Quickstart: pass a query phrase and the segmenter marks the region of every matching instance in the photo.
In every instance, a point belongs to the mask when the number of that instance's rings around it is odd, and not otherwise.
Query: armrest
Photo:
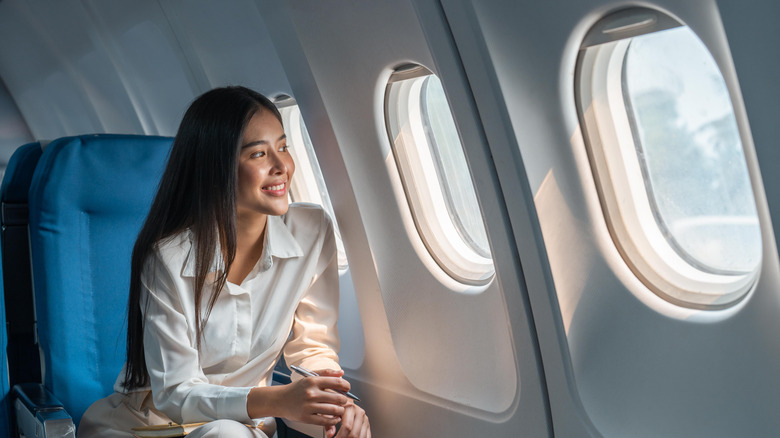
[[[30,412],[44,412],[64,409],[62,403],[47,390],[42,384],[36,383],[22,383],[14,386],[12,390],[12,396],[19,399]]]
[[[71,417],[64,408],[61,402],[48,391],[43,385],[35,383],[16,384],[11,391],[18,429],[25,438],[52,438],[56,437],[75,438],[75,426]]]

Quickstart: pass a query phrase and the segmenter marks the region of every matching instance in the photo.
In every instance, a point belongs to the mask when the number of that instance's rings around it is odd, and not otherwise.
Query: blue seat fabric
[[[30,237],[39,341],[43,355],[44,384],[63,404],[76,424],[92,402],[111,393],[114,382],[125,359],[126,313],[132,248],[153,199],[170,150],[172,138],[122,135],[91,135],[54,140],[44,151],[34,173],[29,193]]]
[[[28,193],[34,171],[41,154],[41,144],[36,142],[21,146],[14,153],[7,166],[0,191],[0,203],[2,210],[0,216],[1,226],[0,237],[2,246],[5,298],[8,343],[6,350],[9,379],[11,387],[17,383],[41,381],[39,352],[35,339],[35,327],[28,233]]]
[[[15,151],[6,168],[0,192],[0,241],[2,245],[0,271],[0,344],[3,348],[0,352],[0,409],[0,436],[11,436],[12,424],[10,388],[16,383],[25,382],[40,382],[40,361],[34,333],[34,316],[29,251],[29,241],[27,237],[27,212],[28,192],[34,169],[41,154],[41,144],[36,142],[21,146]]]
[[[8,369],[6,356],[7,342],[4,289],[1,281],[0,283],[0,348],[3,348],[0,352],[0,436],[11,436],[10,430],[9,415],[10,406],[8,394],[10,390],[10,386],[8,378]],[[0,263],[0,277],[2,277],[2,263]]]
[[[28,200],[28,193],[34,171],[42,153],[41,142],[32,142],[19,147],[12,156],[6,168],[0,192],[0,198],[2,202],[19,203],[27,204]]]

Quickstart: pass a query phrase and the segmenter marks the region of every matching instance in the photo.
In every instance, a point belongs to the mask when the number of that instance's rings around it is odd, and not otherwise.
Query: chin
[[[285,214],[288,212],[289,208],[289,204],[286,204],[286,205],[271,209],[270,210],[267,214],[276,216],[280,216]]]

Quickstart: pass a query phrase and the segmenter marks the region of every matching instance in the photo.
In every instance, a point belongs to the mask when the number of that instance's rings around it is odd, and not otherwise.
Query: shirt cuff
[[[220,393],[217,404],[217,410],[218,418],[229,418],[247,424],[251,424],[252,420],[247,413],[247,397],[252,387],[225,387]]]

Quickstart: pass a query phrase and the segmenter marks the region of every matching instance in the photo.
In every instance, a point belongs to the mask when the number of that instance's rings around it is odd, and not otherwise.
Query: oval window
[[[602,204],[613,239],[627,263],[642,281],[657,294],[674,303],[694,308],[723,308],[741,299],[751,287],[761,262],[761,236],[754,198],[739,129],[725,81],[713,57],[699,38],[686,26],[658,12],[645,9],[633,9],[616,13],[597,23],[585,39],[577,67],[579,113]]]
[[[485,284],[490,280],[494,271],[488,240],[481,212],[460,138],[441,82],[438,77],[422,66],[414,65],[399,69],[390,79],[386,91],[386,121],[394,154],[417,230],[429,252],[443,270],[456,280],[466,284]]]

